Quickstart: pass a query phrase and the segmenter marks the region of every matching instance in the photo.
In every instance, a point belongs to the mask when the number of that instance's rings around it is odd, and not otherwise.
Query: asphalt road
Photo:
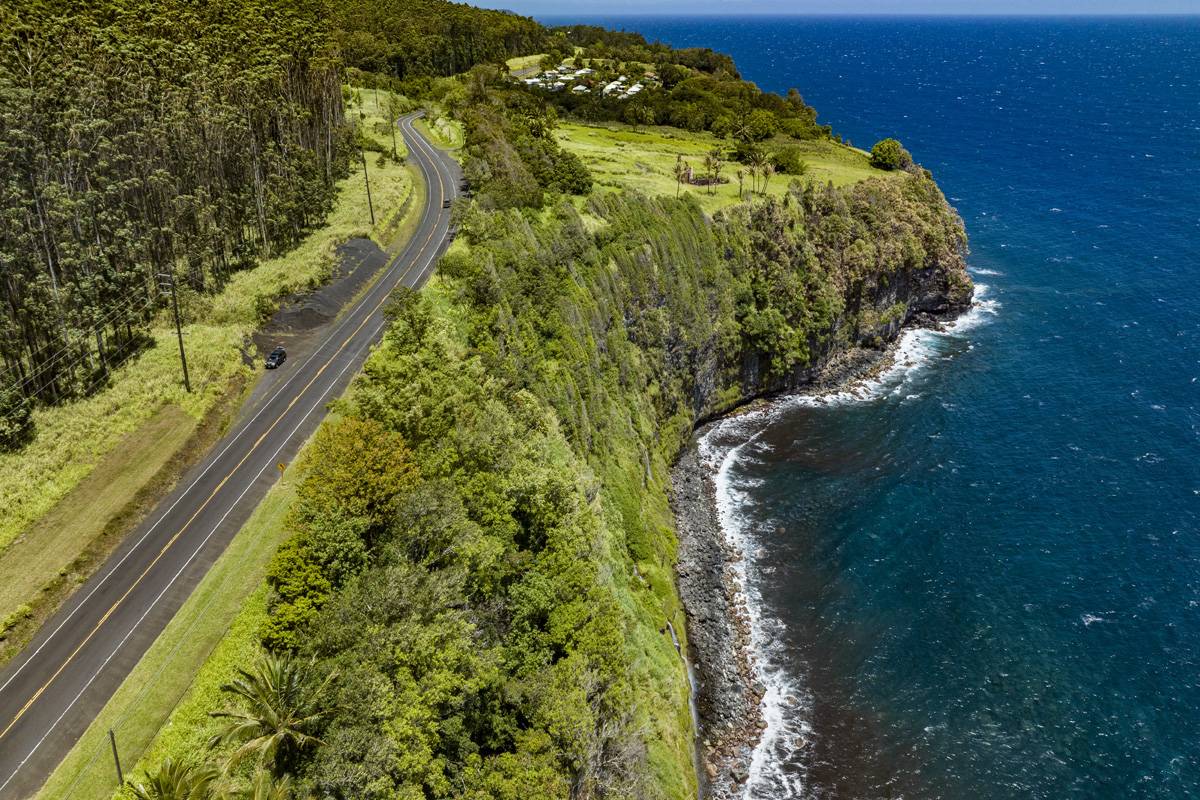
[[[27,798],[37,791],[210,568],[280,474],[277,464],[290,461],[325,416],[327,403],[343,392],[384,330],[383,310],[392,291],[400,285],[418,288],[426,281],[447,242],[450,212],[442,204],[457,194],[460,173],[456,164],[412,129],[412,114],[399,120],[413,162],[425,177],[427,201],[418,228],[404,251],[389,264],[372,288],[331,326],[328,338],[306,357],[284,363],[275,393],[212,450],[107,561],[43,627],[29,645],[0,672],[0,798]]]

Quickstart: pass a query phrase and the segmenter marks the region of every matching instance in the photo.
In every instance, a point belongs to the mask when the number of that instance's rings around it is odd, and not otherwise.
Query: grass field
[[[223,704],[219,686],[258,652],[258,630],[266,615],[265,567],[285,535],[284,519],[296,490],[291,472],[275,485],[234,540],[38,793],[37,800],[69,800],[110,797],[117,789],[107,730],[114,730],[126,775],[133,777],[144,757],[157,764],[163,755],[193,755],[202,753],[212,720],[206,715]]]
[[[400,95],[395,95],[385,90],[378,90],[367,88],[354,88],[352,92],[352,102],[347,108],[347,116],[352,123],[358,124],[363,134],[389,153],[395,145],[398,157],[406,158],[408,154],[406,144],[397,129],[393,138],[393,128],[389,107],[400,113],[406,113],[413,109],[413,103]]]
[[[506,64],[510,73],[522,72],[526,70],[535,69],[539,68],[541,61],[545,56],[545,54],[535,54],[531,55],[514,57],[507,60]]]
[[[194,392],[183,391],[174,329],[163,313],[151,328],[154,346],[115,373],[111,385],[89,398],[61,406],[35,410],[37,437],[17,453],[0,454],[0,510],[0,621],[18,613],[49,582],[63,577],[61,570],[83,552],[122,507],[176,453],[198,423],[225,397],[235,376],[250,377],[237,349],[277,304],[275,298],[318,285],[330,276],[336,246],[353,236],[370,236],[383,246],[392,245],[408,220],[400,216],[420,206],[408,202],[415,185],[409,168],[389,160],[382,166],[368,159],[377,223],[371,227],[360,165],[341,183],[335,207],[325,223],[290,252],[236,275],[218,296],[185,295],[180,297],[186,320],[184,335]],[[365,101],[368,124],[377,116]]]
[[[707,133],[692,133],[675,128],[657,127],[636,128],[620,124],[592,125],[562,122],[556,131],[557,139],[563,147],[579,155],[592,172],[600,189],[631,188],[650,195],[676,194],[674,171],[677,157],[682,156],[698,174],[704,172],[704,156],[716,146],[728,144]],[[797,142],[809,169],[803,179],[823,184],[830,181],[839,186],[857,182],[870,177],[894,177],[899,173],[887,173],[870,167],[867,155],[861,151],[829,141]],[[728,162],[721,173],[730,182],[712,187],[682,185],[679,191],[693,193],[705,208],[712,211],[740,201],[736,172],[742,165]],[[769,194],[779,196],[786,191],[793,176],[778,174],[771,179],[767,188]],[[748,178],[744,189],[749,192]]]

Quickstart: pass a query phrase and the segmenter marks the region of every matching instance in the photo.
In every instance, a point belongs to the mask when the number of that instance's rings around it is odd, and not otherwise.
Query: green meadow
[[[728,148],[728,143],[708,133],[694,133],[670,127],[636,127],[612,123],[597,125],[563,122],[555,132],[561,146],[579,155],[594,175],[597,186],[603,190],[633,189],[649,195],[693,194],[705,210],[712,211],[750,198],[750,178],[745,179],[741,198],[736,173],[743,165],[730,161],[725,163],[720,175],[729,182],[709,187],[684,184],[677,186],[674,174],[677,158],[681,157],[699,175],[705,172],[705,155],[717,147]],[[889,173],[870,167],[868,153],[828,140],[787,142],[798,148],[808,169],[800,180],[843,186],[873,177],[899,177],[904,173]],[[766,194],[782,196],[795,176],[775,174],[767,184]]]

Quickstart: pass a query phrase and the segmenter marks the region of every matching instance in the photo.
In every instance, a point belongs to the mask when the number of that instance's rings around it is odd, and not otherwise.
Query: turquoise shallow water
[[[821,407],[799,402],[720,430],[706,443],[721,474],[729,530],[751,553],[747,569],[768,675],[780,699],[769,740],[754,763],[753,797],[1200,798],[1200,20],[640,19],[604,20],[682,45],[708,45],[733,54],[745,76],[774,91],[795,85],[835,129],[861,146],[894,134],[933,172],[965,220],[973,243],[972,267],[989,303],[963,331],[909,338],[906,364],[865,398]]]

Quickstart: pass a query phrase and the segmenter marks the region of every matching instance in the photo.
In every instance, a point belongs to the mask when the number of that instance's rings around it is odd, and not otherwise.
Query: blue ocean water
[[[745,78],[777,92],[796,85],[825,121],[861,147],[894,134],[931,170],[966,222],[972,245],[971,267],[989,305],[959,332],[910,337],[903,365],[863,399],[821,405],[797,401],[714,434],[709,443],[721,464],[727,521],[748,547],[747,588],[757,606],[764,665],[778,691],[771,741],[757,753],[750,796],[965,798],[1200,798],[1200,19],[602,19],[678,46],[704,45],[733,54]]]

